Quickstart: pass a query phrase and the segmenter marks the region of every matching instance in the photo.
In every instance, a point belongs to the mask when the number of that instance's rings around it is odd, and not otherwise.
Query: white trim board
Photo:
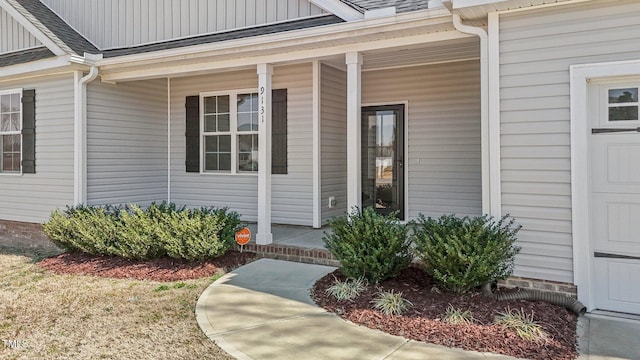
[[[578,290],[578,299],[586,305],[588,311],[592,311],[594,306],[593,269],[591,261],[592,247],[589,226],[590,219],[589,200],[590,195],[588,147],[589,137],[588,108],[588,82],[600,78],[609,78],[640,75],[640,60],[570,65],[571,133],[571,189],[572,211],[573,264],[574,282]]]

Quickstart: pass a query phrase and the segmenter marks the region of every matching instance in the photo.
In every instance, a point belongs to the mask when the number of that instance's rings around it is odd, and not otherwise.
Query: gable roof
[[[366,11],[374,10],[391,7],[396,7],[396,13],[402,13],[412,11],[428,9],[429,0],[339,0],[342,2],[363,13]]]
[[[99,51],[93,44],[75,30],[39,0],[6,0],[12,5],[33,23],[37,27],[41,29],[63,48],[81,56],[86,52],[91,53],[98,53]]]
[[[49,49],[43,46],[40,47],[27,49],[4,54],[0,54],[0,67],[14,65],[34,61],[50,58],[56,55]]]

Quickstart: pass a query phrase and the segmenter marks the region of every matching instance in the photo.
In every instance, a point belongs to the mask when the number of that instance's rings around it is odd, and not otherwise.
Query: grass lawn
[[[0,359],[68,358],[97,359],[232,359],[204,335],[199,328],[195,319],[194,308],[199,295],[215,279],[209,278],[181,282],[163,283],[150,281],[110,279],[87,276],[49,274],[35,264],[44,257],[55,253],[41,250],[8,248],[0,246],[0,340],[18,340],[12,343],[0,342]]]

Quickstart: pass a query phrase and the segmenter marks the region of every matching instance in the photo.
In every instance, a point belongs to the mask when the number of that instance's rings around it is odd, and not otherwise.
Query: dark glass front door
[[[380,214],[387,214],[394,211],[398,211],[398,216],[402,221],[404,218],[404,105],[387,105],[383,106],[362,107],[362,207],[373,206]]]

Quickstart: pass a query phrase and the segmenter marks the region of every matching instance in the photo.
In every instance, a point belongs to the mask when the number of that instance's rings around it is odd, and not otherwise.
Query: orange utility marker
[[[241,229],[236,232],[235,237],[236,242],[240,245],[241,249],[241,254],[243,251],[243,246],[249,242],[251,238],[251,231],[246,227],[242,229]]]

